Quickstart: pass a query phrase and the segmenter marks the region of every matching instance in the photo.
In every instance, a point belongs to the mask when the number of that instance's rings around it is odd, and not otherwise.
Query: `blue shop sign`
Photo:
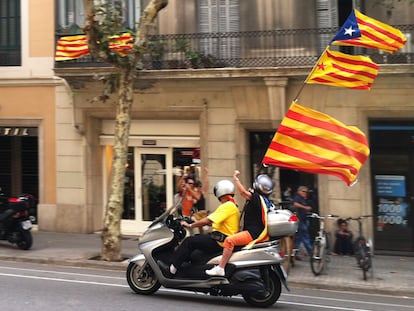
[[[375,175],[376,192],[376,196],[395,197],[405,197],[406,193],[405,176],[395,175]]]

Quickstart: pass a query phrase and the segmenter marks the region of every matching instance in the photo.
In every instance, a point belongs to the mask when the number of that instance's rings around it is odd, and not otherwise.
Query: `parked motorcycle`
[[[31,219],[29,215],[29,209],[34,196],[28,194],[24,194],[12,197],[8,197],[2,192],[0,187],[0,240],[6,240],[11,243],[16,245],[21,249],[26,250],[30,249],[33,243],[33,238],[31,233],[32,223]]]
[[[181,224],[182,218],[173,216],[176,212],[174,206],[163,214],[150,225],[139,240],[138,247],[141,252],[130,259],[126,274],[127,281],[131,289],[137,294],[148,295],[155,293],[162,286],[187,291],[200,292],[216,296],[228,296],[241,295],[248,304],[257,307],[267,307],[272,305],[279,299],[283,284],[288,291],[287,276],[281,264],[284,259],[279,253],[279,240],[274,240],[258,244],[250,249],[236,249],[226,267],[226,273],[225,277],[209,276],[205,274],[205,270],[219,264],[222,254],[208,255],[198,250],[192,253],[191,262],[186,263],[174,276],[168,274],[161,269],[157,263],[158,261],[169,262],[169,258],[177,246],[186,237],[186,230]],[[288,215],[283,217],[284,221],[282,230],[292,233],[296,232],[298,223],[297,217],[287,210]],[[275,218],[268,217],[270,223],[274,223]],[[274,214],[280,214],[276,210]]]

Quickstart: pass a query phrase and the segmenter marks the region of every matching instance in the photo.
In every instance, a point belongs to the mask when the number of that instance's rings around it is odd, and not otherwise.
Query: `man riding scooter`
[[[166,276],[171,276],[177,273],[183,262],[190,260],[191,253],[197,249],[207,254],[212,254],[222,252],[222,243],[226,237],[234,234],[239,231],[240,213],[238,208],[234,199],[235,187],[231,181],[227,180],[221,180],[216,185],[214,189],[214,194],[221,203],[214,212],[207,216],[190,224],[184,221],[180,224],[188,228],[202,227],[206,225],[212,226],[212,233],[206,234],[201,234],[189,237],[184,240],[172,256],[171,265],[169,266],[161,261],[157,261]]]

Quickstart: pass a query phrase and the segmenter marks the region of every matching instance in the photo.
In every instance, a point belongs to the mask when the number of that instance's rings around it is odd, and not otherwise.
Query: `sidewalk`
[[[291,268],[288,277],[288,283],[291,288],[295,286],[325,289],[369,292],[374,293],[414,297],[414,257],[384,256],[377,255],[373,259],[374,275],[365,282],[362,278],[362,271],[357,266],[354,257],[338,256],[332,256],[328,271],[322,275],[316,277],[312,274],[308,260],[296,261],[295,267]],[[54,264],[70,266],[104,268],[125,271],[128,264],[128,259],[121,262],[104,262],[92,259],[100,254],[101,248],[101,242],[100,235],[96,234],[55,233],[51,232],[33,231],[34,243],[33,248],[25,252],[5,241],[0,241],[0,260]],[[122,239],[122,254],[124,258],[130,258],[137,253],[137,246],[138,236],[127,236]]]

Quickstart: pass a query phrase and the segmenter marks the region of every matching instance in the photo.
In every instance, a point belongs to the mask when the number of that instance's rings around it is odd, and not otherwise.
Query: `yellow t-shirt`
[[[231,202],[232,201],[228,201],[218,206],[216,210],[207,217],[213,222],[212,227],[212,231],[220,231],[228,236],[236,234],[239,230],[240,216],[240,212],[235,203]]]

